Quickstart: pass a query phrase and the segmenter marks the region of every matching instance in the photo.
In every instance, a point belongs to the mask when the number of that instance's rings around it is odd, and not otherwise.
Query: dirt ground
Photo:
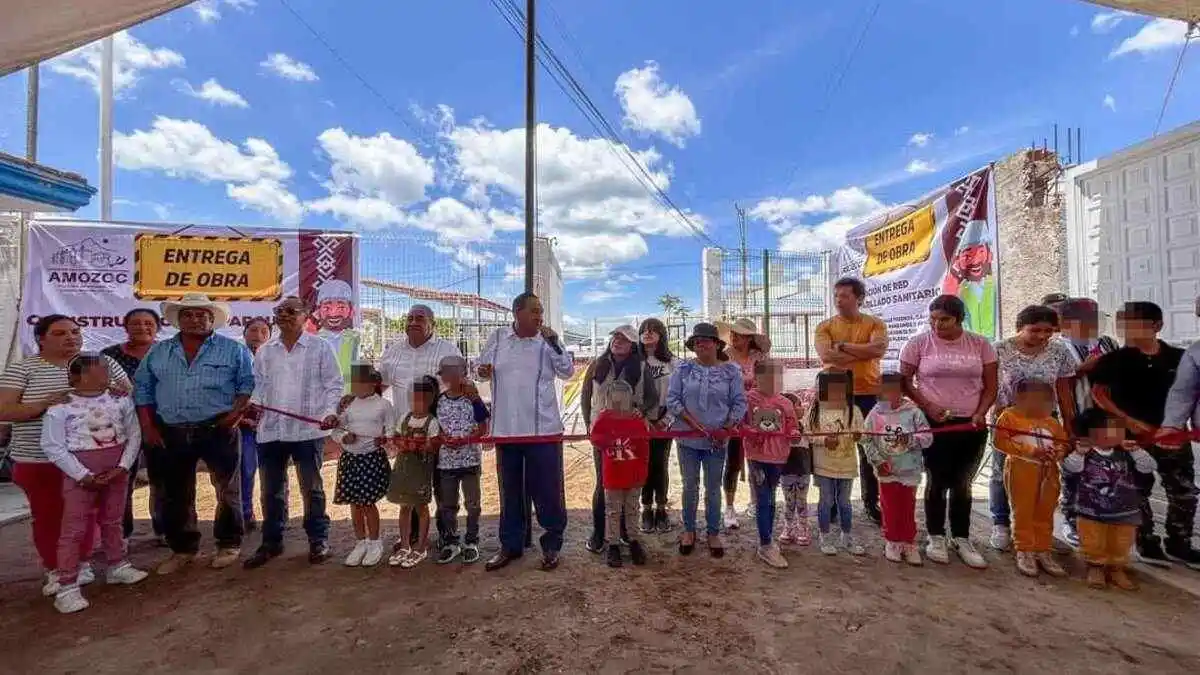
[[[675,534],[647,536],[652,561],[644,568],[609,569],[585,550],[592,479],[590,452],[585,446],[567,451],[567,495],[572,514],[562,567],[551,573],[538,572],[534,554],[498,573],[485,573],[482,567],[424,565],[416,570],[343,568],[337,560],[316,568],[309,566],[298,518],[291,523],[288,554],[263,569],[214,571],[198,565],[174,577],[154,577],[133,588],[88,588],[93,607],[79,615],[60,617],[39,593],[39,575],[26,523],[0,528],[0,673],[251,673],[412,672],[448,673],[635,672],[1016,673],[1194,673],[1200,665],[1200,603],[1149,580],[1139,593],[1089,591],[1076,564],[1073,580],[1029,580],[1017,575],[1009,558],[988,553],[994,567],[981,573],[957,564],[910,569],[883,561],[877,529],[865,524],[858,531],[868,542],[868,558],[825,557],[813,548],[787,550],[791,568],[771,571],[754,558],[753,522],[745,519],[722,561],[709,558],[702,547],[689,559],[674,553]],[[347,510],[335,506],[332,544],[340,558],[354,543]],[[485,484],[484,550],[494,551],[496,499],[494,475]],[[166,553],[144,540],[134,545],[134,563],[150,567]],[[201,516],[211,518],[211,488],[201,481]],[[138,490],[139,533],[147,532],[145,490]],[[386,507],[387,533],[394,536],[393,507]],[[324,469],[330,493],[335,466]],[[248,536],[245,553],[257,545],[257,535]]]

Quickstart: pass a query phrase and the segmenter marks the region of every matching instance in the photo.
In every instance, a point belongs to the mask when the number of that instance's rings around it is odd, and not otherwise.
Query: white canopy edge
[[[1086,0],[1093,4],[1105,6],[1114,9],[1127,11],[1149,16],[1183,21],[1190,24],[1200,21],[1200,0]]]
[[[188,4],[195,0],[3,0],[0,12],[0,77],[28,67]]]

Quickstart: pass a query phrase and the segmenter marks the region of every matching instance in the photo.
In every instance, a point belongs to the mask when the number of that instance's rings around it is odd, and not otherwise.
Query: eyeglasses
[[[305,311],[302,309],[290,306],[282,306],[273,308],[273,314],[276,316],[297,316]]]

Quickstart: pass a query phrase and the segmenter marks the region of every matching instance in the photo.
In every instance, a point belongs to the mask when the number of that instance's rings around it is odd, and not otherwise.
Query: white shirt
[[[313,334],[303,333],[289,351],[279,337],[273,338],[258,349],[254,359],[254,372],[255,386],[250,402],[294,413],[308,418],[322,420],[337,413],[337,408],[344,391],[345,383],[332,345]],[[320,429],[318,425],[289,417],[266,410],[257,428],[257,443],[307,441],[327,436],[329,432]]]
[[[387,346],[380,359],[378,368],[382,376],[384,384],[390,387],[386,393],[391,400],[397,419],[402,419],[411,409],[411,392],[414,381],[425,376],[436,377],[440,362],[446,356],[463,356],[457,346],[451,341],[433,336],[418,347],[412,347],[407,336]]]
[[[475,365],[491,365],[493,369],[491,380],[492,400],[492,435],[497,437],[552,434],[560,434],[564,429],[559,410],[555,378],[568,379],[574,372],[573,358],[564,349],[559,354],[539,334],[529,338],[518,337],[512,326],[496,329],[489,337]]]
[[[335,430],[332,435],[334,440],[341,445],[349,454],[368,454],[377,448],[376,439],[391,435],[396,422],[392,405],[381,396],[373,395],[365,398],[355,398],[347,407],[340,418],[342,429]],[[353,433],[357,438],[355,443],[346,443],[344,439],[347,433]]]
[[[79,481],[92,473],[74,454],[100,449],[123,448],[119,465],[128,471],[137,459],[141,443],[141,432],[132,399],[128,396],[117,397],[104,393],[97,396],[80,396],[72,394],[66,403],[53,406],[44,414],[41,435],[41,444],[47,458],[73,480]]]

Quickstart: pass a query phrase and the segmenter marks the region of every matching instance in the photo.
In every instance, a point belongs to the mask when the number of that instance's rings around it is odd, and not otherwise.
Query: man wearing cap
[[[543,307],[537,295],[527,292],[517,296],[513,302],[514,324],[496,330],[489,336],[476,363],[476,376],[492,382],[492,435],[497,438],[497,460],[501,501],[499,534],[501,550],[486,563],[486,570],[493,571],[505,567],[523,554],[527,529],[525,517],[527,492],[532,499],[538,521],[544,530],[541,540],[543,571],[557,568],[567,521],[564,488],[563,446],[561,441],[506,443],[498,440],[507,437],[559,435],[564,431],[554,379],[568,379],[574,372],[573,358],[562,346],[556,333],[542,323]]]
[[[334,349],[342,376],[348,387],[351,365],[358,360],[361,336],[353,327],[354,316],[353,293],[351,286],[345,281],[338,279],[327,279],[320,285],[317,295],[317,306],[312,318],[316,320],[319,327],[317,336],[327,341]]]
[[[248,570],[260,567],[283,552],[283,535],[287,517],[287,466],[290,460],[295,466],[304,506],[304,528],[309,540],[309,563],[322,563],[329,558],[328,536],[330,523],[321,473],[324,443],[329,429],[337,425],[337,410],[344,388],[344,381],[332,345],[319,337],[304,332],[307,310],[301,298],[292,296],[284,299],[273,311],[279,331],[277,336],[259,348],[254,359],[255,388],[250,403],[262,414],[257,427],[257,441],[264,509],[261,546],[243,564]],[[280,414],[279,410],[323,422],[319,425]]]
[[[151,347],[135,374],[134,400],[137,406],[144,444],[155,457],[153,464],[158,467],[159,492],[163,497],[163,525],[172,556],[158,567],[159,574],[170,574],[190,563],[199,551],[200,536],[194,516],[197,463],[202,459],[207,467],[218,499],[212,527],[218,550],[211,564],[215,568],[227,567],[238,559],[243,533],[239,462],[240,456],[237,425],[247,407],[254,385],[251,354],[242,343],[214,332],[227,323],[230,312],[227,304],[212,302],[203,294],[186,294],[181,300],[162,303],[162,314],[168,323],[178,328],[178,334]]]
[[[379,361],[378,367],[392,402],[397,419],[403,419],[411,410],[411,397],[410,392],[413,382],[425,376],[437,377],[439,363],[447,356],[462,356],[458,347],[449,340],[434,335],[435,317],[431,308],[423,304],[412,305],[407,315],[404,337],[387,346]],[[445,536],[445,525],[439,517],[436,523],[439,539]],[[413,543],[419,530],[414,512]],[[440,478],[435,471],[434,486]]]

